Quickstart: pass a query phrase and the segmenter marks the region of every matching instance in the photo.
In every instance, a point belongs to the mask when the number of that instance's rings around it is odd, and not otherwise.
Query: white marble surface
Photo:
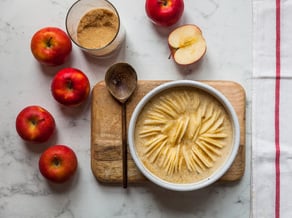
[[[168,58],[169,53],[166,41],[167,34],[172,28],[161,29],[154,26],[147,20],[144,10],[144,1],[122,0],[111,0],[120,12],[127,34],[126,42],[118,56],[109,60],[96,60],[87,57],[74,46],[72,56],[66,64],[60,67],[42,67],[33,58],[30,51],[30,38],[35,31],[46,26],[57,26],[65,29],[64,22],[67,10],[74,1],[40,0],[0,0],[0,109],[0,218],[66,218],[149,217],[153,218],[190,217],[222,218],[249,217],[250,211],[250,133],[250,102],[252,61],[252,48],[251,37],[252,21],[251,2],[244,0],[185,0],[185,10],[183,18],[179,24],[194,23],[201,27],[208,45],[207,53],[203,60],[193,68],[188,67],[184,68],[178,67]],[[139,79],[191,79],[232,80],[238,82],[245,88],[247,95],[247,131],[246,172],[241,181],[235,184],[215,185],[200,191],[185,193],[177,193],[161,189],[152,184],[132,186],[125,190],[117,186],[105,186],[98,183],[91,172],[90,163],[90,101],[81,108],[69,109],[60,106],[53,100],[49,89],[52,76],[58,69],[68,66],[80,68],[88,75],[92,86],[104,78],[105,70],[112,64],[119,61],[127,61],[137,70]],[[63,185],[50,184],[40,175],[37,165],[40,153],[48,146],[55,143],[69,144],[77,153],[79,164],[78,172],[71,181]],[[18,112],[24,107],[31,104],[38,104],[48,109],[55,117],[57,124],[57,134],[48,142],[41,145],[31,145],[24,142],[19,138],[15,130],[15,119]]]

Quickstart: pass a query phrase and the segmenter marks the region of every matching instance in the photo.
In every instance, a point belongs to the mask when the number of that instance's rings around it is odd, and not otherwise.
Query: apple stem
[[[175,54],[173,53],[179,49],[180,48],[173,48],[168,57],[168,59],[171,59],[172,55],[173,54]]]
[[[52,43],[51,44],[52,38],[53,37],[50,37],[47,42],[47,46],[50,47],[51,47]]]
[[[34,120],[31,120],[32,125],[34,125],[34,126],[38,123],[36,119],[32,119]]]
[[[73,84],[71,80],[68,79],[67,82],[67,86],[70,90],[71,89],[73,88]]]
[[[164,6],[167,6],[168,1],[166,0],[158,0],[156,1]]]
[[[58,156],[54,155],[53,162],[55,166],[59,166],[60,164],[60,160],[56,157]]]
[[[32,125],[36,126],[37,124],[45,120],[44,118],[40,119],[34,118],[35,119],[31,119],[31,121]]]

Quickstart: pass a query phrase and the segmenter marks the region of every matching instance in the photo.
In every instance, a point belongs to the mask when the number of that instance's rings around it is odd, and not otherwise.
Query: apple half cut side
[[[207,46],[206,47],[206,42],[203,36],[202,32],[199,27],[193,24],[189,24],[178,27],[171,32],[168,37],[168,43],[171,53],[172,56],[175,62],[180,65],[187,65],[192,64],[198,61],[203,57],[206,52]]]

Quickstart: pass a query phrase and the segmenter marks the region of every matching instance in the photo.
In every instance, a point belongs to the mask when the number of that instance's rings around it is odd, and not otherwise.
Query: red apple
[[[41,173],[44,177],[50,181],[57,183],[62,183],[68,180],[74,174],[77,169],[78,161],[75,153],[72,149],[65,145],[53,145],[43,152],[40,157],[39,162],[39,169]]]
[[[52,115],[45,109],[41,107],[36,105],[32,105],[25,108],[17,115],[16,122],[16,130],[20,137],[27,141],[37,143],[41,143],[46,141],[50,138],[53,133],[55,129],[55,121]]]
[[[163,26],[170,26],[176,23],[181,17],[183,13],[184,9],[184,1],[182,0],[146,0],[146,2],[145,7],[147,16],[149,17],[152,22],[158,25]]]
[[[37,31],[33,36],[31,40],[31,51],[34,57],[41,63],[45,65],[49,65],[54,66],[63,64],[67,59],[72,49],[72,43],[70,39],[66,33],[62,29],[55,27],[46,27]]]
[[[51,90],[52,94],[56,101],[57,101],[61,104],[67,106],[77,106],[84,102],[88,97],[89,95],[90,89],[90,85],[89,81],[87,77],[81,70],[74,68],[65,68],[61,70],[54,76],[54,77],[51,84]]]
[[[185,25],[178,27],[172,31],[169,35],[168,40],[168,44],[173,58],[176,63],[180,65],[187,65],[195,63],[201,59],[205,54],[207,49],[206,42],[202,34],[202,32],[198,26],[191,24],[187,24],[189,25]]]

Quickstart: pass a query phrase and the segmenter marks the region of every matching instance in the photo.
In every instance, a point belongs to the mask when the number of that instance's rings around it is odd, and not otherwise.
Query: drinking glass
[[[73,42],[75,44],[81,49],[85,52],[92,55],[96,57],[100,57],[101,58],[110,56],[119,49],[125,37],[125,31],[121,23],[119,14],[117,10],[113,4],[107,0],[78,0],[71,6],[67,13],[66,20],[66,29],[69,36]],[[108,43],[102,47],[92,48],[87,48],[80,44],[77,37],[77,32],[80,21],[85,14],[90,11],[94,9],[99,9],[97,8],[105,9],[109,10],[117,16],[118,20],[118,28],[113,39]],[[97,35],[93,37],[104,37]]]

